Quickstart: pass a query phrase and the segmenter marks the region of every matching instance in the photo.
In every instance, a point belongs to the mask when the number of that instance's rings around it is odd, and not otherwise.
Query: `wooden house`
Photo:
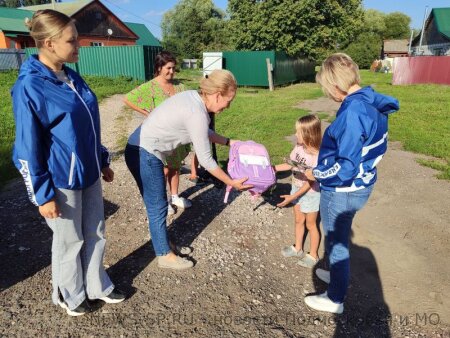
[[[79,41],[81,46],[106,46],[139,45],[161,47],[160,43],[153,35],[144,24],[122,22],[120,19],[98,0],[83,0],[79,1],[39,5],[23,7],[17,9],[13,8],[0,7],[0,48],[8,48],[23,49],[29,47],[35,47],[34,40],[30,37],[28,28],[24,25],[25,17],[32,18],[34,11],[45,9],[54,9],[72,17],[75,21],[79,36]]]
[[[409,43],[407,39],[401,39],[397,40],[384,40],[383,42],[382,55],[382,59],[399,57],[408,56],[408,50],[409,46],[408,45]]]
[[[135,45],[139,37],[112,12],[98,0],[82,0],[84,1],[63,2],[23,7],[21,8],[31,11],[35,11],[45,9],[54,9],[63,13],[74,19],[79,36],[80,46],[106,46],[129,45]]]
[[[34,41],[29,34],[29,30],[25,24],[25,18],[31,18],[34,12],[30,11],[12,8],[0,7],[0,49],[21,49],[29,47],[34,47],[35,45]]]
[[[421,40],[422,31],[418,36],[413,39],[411,46],[412,55],[433,55],[437,56],[444,55],[450,55],[450,8],[433,8],[428,18],[425,23],[422,39]]]

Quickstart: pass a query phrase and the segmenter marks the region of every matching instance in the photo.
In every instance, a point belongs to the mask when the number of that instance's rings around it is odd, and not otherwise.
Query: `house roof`
[[[384,40],[383,43],[383,47],[384,53],[395,52],[408,52],[408,47],[409,41],[406,39],[401,39],[397,40]]]
[[[439,33],[443,35],[445,38],[450,39],[450,7],[448,8],[433,8],[430,13],[426,22],[425,27],[429,27],[428,26],[430,22],[433,17],[435,18],[436,27]],[[421,32],[413,39],[412,44],[413,45],[417,44],[420,38]]]
[[[450,8],[433,8],[432,12],[434,15],[436,23],[437,28],[440,33],[446,37],[450,39]]]
[[[30,18],[30,20],[33,15],[35,13],[31,11],[18,9],[14,8],[0,7],[0,30],[6,32],[26,33],[29,34],[29,30],[25,24],[25,18]]]
[[[77,0],[78,1],[52,3],[22,7],[20,8],[26,10],[35,11],[47,9],[54,9],[65,14],[70,17],[76,18],[77,13],[82,11],[82,10],[90,5],[95,3],[99,5],[105,9],[112,17],[116,18],[119,23],[123,26],[124,30],[128,30],[130,34],[133,38],[139,38],[139,36],[135,33],[126,25],[112,12],[104,5],[98,0]]]
[[[63,13],[70,17],[77,13],[80,10],[95,0],[79,0],[81,1],[65,2],[61,2],[46,4],[30,6],[22,7],[23,9],[34,11],[46,9],[53,9]]]
[[[160,47],[161,45],[160,43],[153,35],[144,24],[125,22],[124,22],[139,38],[136,42],[137,45],[155,46]]]

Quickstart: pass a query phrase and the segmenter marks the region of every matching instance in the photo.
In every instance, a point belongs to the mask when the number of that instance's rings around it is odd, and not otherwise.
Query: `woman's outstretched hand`
[[[45,218],[53,219],[61,216],[61,213],[57,204],[54,200],[52,200],[40,206],[39,207],[39,211],[41,215]]]
[[[249,189],[253,187],[253,185],[244,185],[243,183],[248,180],[248,177],[247,177],[239,179],[233,180],[231,186],[235,189],[240,191],[244,191]]]

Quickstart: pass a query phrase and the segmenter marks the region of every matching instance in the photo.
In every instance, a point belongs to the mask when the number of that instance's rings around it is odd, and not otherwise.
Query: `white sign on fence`
[[[203,55],[203,76],[208,75],[214,70],[217,69],[222,69],[223,65],[222,63],[223,57],[222,52],[204,52]]]

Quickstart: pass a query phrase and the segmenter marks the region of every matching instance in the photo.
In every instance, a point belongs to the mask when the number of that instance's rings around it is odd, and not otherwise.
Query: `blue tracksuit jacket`
[[[318,165],[313,171],[313,175],[320,183],[321,189],[345,192],[355,191],[374,184],[377,178],[376,166],[382,158],[387,149],[388,121],[388,114],[395,112],[399,109],[398,101],[394,98],[377,93],[370,87],[364,87],[346,97],[336,115],[336,119],[325,131],[319,154]]]
[[[101,174],[101,169],[109,165],[109,155],[106,148],[102,147],[100,141],[100,123],[98,105],[96,97],[81,77],[74,71],[67,67],[63,67],[68,77],[73,82],[74,90],[68,84],[57,79],[56,75],[41,63],[36,55],[31,55],[21,67],[18,78],[11,91],[16,129],[16,136],[13,153],[13,160],[23,177],[27,188],[30,200],[36,205],[42,205],[54,198],[54,188],[77,190],[87,188],[98,180]]]

